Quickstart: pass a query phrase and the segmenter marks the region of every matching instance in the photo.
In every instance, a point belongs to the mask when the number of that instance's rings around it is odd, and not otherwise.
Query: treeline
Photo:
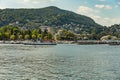
[[[113,25],[108,27],[106,26],[99,28],[93,28],[88,30],[88,32],[82,31],[81,30],[80,36],[81,41],[82,40],[86,39],[91,40],[100,40],[101,38],[101,37],[109,35],[112,36],[114,36],[120,39],[120,24],[115,24]]]
[[[55,35],[56,37],[56,39],[59,40],[100,40],[102,37],[107,36],[111,36],[111,37],[113,36],[117,38],[118,39],[120,39],[120,23],[119,25],[115,24],[117,25],[113,25],[110,27],[101,27],[100,29],[94,28],[92,29],[90,33],[83,31],[80,32],[82,33],[76,34],[75,33],[70,31],[71,30],[64,30],[64,28],[61,32],[61,30],[55,31],[58,33],[51,34],[46,28],[43,32],[40,28],[36,29],[23,29],[23,28],[10,25],[6,26],[0,27],[0,40],[35,40],[33,41],[39,40],[43,40],[43,41],[47,40],[51,41],[49,40],[55,40]]]
[[[70,31],[62,30],[63,31],[58,31],[58,33],[56,37],[57,37],[57,40],[68,40],[68,41],[72,40],[76,40],[77,39],[74,33]]]
[[[35,29],[31,30],[27,29],[22,29],[18,27],[9,25],[8,26],[4,26],[0,28],[0,40],[39,40],[37,39],[44,40],[52,40],[53,39],[53,35],[46,30],[48,29],[46,29],[43,31],[40,30],[42,29]]]

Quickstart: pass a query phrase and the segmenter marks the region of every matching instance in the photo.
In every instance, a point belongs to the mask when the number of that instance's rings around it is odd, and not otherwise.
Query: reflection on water
[[[0,80],[120,80],[120,57],[120,46],[116,46],[100,45],[83,45],[65,44],[53,46],[33,46],[15,45],[6,45],[2,44],[1,46],[0,44]]]

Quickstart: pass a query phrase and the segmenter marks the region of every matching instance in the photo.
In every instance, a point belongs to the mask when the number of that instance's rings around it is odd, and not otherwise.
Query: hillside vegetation
[[[0,27],[10,25],[16,26],[22,29],[26,29],[32,31],[34,29],[39,29],[41,25],[42,26],[48,26],[52,27],[55,31],[53,32],[56,32],[61,29],[68,31],[72,31],[74,33],[81,34],[81,36],[86,37],[86,36],[90,39],[99,39],[103,36],[108,35],[117,36],[119,39],[120,35],[120,25],[118,24],[113,25],[109,27],[103,26],[99,24],[97,24],[94,20],[89,17],[83,15],[77,14],[73,12],[65,10],[63,10],[59,8],[52,6],[43,8],[35,9],[1,9],[0,12]]]
[[[87,27],[88,26],[97,27],[101,25],[99,25],[92,20],[91,18],[81,15],[68,11],[60,9],[56,7],[52,6],[48,7],[39,9],[6,9],[0,10],[0,26],[7,25],[10,23],[14,23],[14,22],[18,21],[21,26],[25,26],[25,24],[31,23],[31,25],[36,25],[34,24],[38,23],[38,25],[56,26],[62,26],[66,24],[72,24],[80,26],[83,25]]]

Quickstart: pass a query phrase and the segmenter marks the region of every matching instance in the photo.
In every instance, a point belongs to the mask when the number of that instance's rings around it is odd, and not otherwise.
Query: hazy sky
[[[77,13],[80,14],[88,16],[92,18],[98,23],[104,25],[120,24],[120,0],[0,0],[0,7],[1,9],[8,8],[40,8],[50,6],[56,6],[62,9],[69,10]]]

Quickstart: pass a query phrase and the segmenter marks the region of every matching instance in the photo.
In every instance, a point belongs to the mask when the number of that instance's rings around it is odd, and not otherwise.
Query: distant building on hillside
[[[58,30],[58,33],[56,33],[60,36],[64,36],[63,31],[64,30]]]
[[[100,40],[117,40],[117,37],[115,36],[108,35],[101,37]]]
[[[19,21],[15,21],[17,22],[9,23],[9,25],[15,26],[19,26]]]
[[[47,26],[42,26],[40,27],[41,31],[42,31],[44,32],[46,29],[47,31],[52,33],[53,31],[51,27]]]
[[[62,36],[63,30],[58,30],[57,34],[56,32],[54,36],[55,41],[59,40],[58,39],[58,37]]]

